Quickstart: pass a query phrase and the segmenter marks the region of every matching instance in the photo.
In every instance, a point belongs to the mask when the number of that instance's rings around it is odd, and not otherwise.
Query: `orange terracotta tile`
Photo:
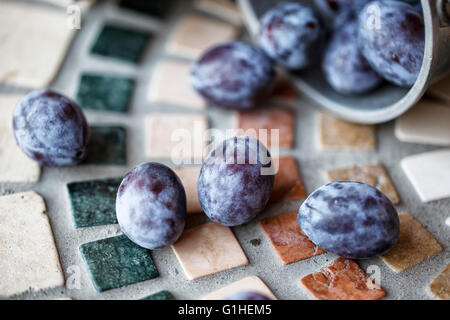
[[[294,136],[295,132],[294,127],[294,112],[289,108],[278,108],[267,108],[237,113],[237,126],[237,135],[249,135],[259,139],[267,146],[271,147],[275,146],[276,137],[271,130],[279,129],[279,147],[284,148],[292,148],[294,144]],[[267,131],[267,137],[264,137],[260,131],[262,129]]]
[[[296,217],[298,212],[294,211],[274,217],[263,220],[259,224],[261,229],[269,240],[273,248],[284,265],[312,257],[318,255],[323,254],[325,251],[311,242],[298,225]]]
[[[338,258],[329,265],[316,273],[307,275],[299,281],[307,291],[315,298],[319,300],[378,300],[385,296],[386,292],[380,287],[376,285],[354,261],[342,258]]]
[[[275,176],[274,187],[271,195],[270,202],[273,203],[285,200],[291,201],[294,200],[303,199],[307,196],[296,162],[296,160],[292,157],[289,156],[279,157],[279,169]]]

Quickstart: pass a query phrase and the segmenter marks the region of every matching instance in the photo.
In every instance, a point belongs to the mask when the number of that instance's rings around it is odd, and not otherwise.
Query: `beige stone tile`
[[[370,164],[357,165],[346,168],[339,168],[326,171],[327,178],[329,182],[346,181],[356,181],[365,183],[377,188],[387,196],[394,204],[398,204],[401,201],[393,184],[384,167],[380,163]]]
[[[375,300],[380,299],[386,295],[385,291],[374,283],[354,261],[340,257],[327,266],[322,269],[318,273],[310,274],[301,279],[300,282],[305,289],[317,300]]]
[[[428,290],[431,295],[436,298],[442,300],[450,300],[450,264],[448,264],[446,268],[434,279],[428,287]]]
[[[153,158],[186,159],[202,159],[205,149],[208,137],[205,136],[208,126],[208,121],[206,117],[202,115],[174,114],[166,114],[155,113],[148,116],[146,120],[146,156]]]
[[[203,212],[198,198],[198,192],[197,188],[198,180],[201,168],[201,166],[191,167],[179,168],[174,170],[182,182],[186,193],[187,203],[187,213],[198,213]]]
[[[2,110],[0,114],[0,182],[12,182],[16,183],[37,182],[40,177],[40,165],[35,161],[28,157],[17,145],[15,138],[14,138],[12,125],[13,111],[20,97],[17,95],[0,95],[0,109]]]
[[[191,59],[196,59],[208,49],[217,44],[235,39],[238,33],[236,27],[230,24],[198,14],[187,14],[177,24],[173,33],[168,41],[167,48],[168,53]]]
[[[442,247],[430,233],[416,220],[409,213],[399,213],[400,225],[400,231],[399,240],[392,250],[391,250],[380,258],[395,272],[401,272],[418,264],[432,256],[442,251]]]
[[[215,15],[236,25],[241,25],[243,21],[240,11],[235,2],[231,0],[196,0],[194,3],[195,7],[202,11],[203,11],[212,15]]]
[[[35,4],[12,1],[1,1],[0,6],[0,48],[1,55],[0,64],[0,82],[26,87],[39,88],[48,86],[58,72],[75,32],[67,27],[67,14],[63,10]]]
[[[374,125],[365,125],[353,123],[339,119],[327,112],[321,111],[319,118],[319,147],[324,150],[366,151],[374,151],[376,147],[376,129]]]
[[[171,59],[163,59],[158,64],[155,69],[150,85],[149,98],[152,102],[158,102],[170,104],[182,107],[199,109],[203,109],[207,106],[204,101],[195,91],[191,86],[189,80],[191,65],[190,63],[178,61]]]
[[[213,223],[208,223],[200,226],[185,230],[181,237],[172,247],[188,279],[193,280],[237,267],[247,265],[249,262],[245,254],[230,228]]]
[[[250,276],[238,281],[231,284],[223,288],[209,294],[202,299],[205,300],[223,300],[230,295],[238,292],[247,291],[253,291],[264,295],[274,300],[277,300],[276,296],[272,292],[267,286],[259,277],[255,276]]]
[[[46,213],[46,206],[43,198],[34,192],[24,192],[0,197],[0,268],[1,272],[0,283],[0,296],[5,297],[22,293],[30,289],[37,290],[52,288],[64,285],[64,277],[61,267],[50,224]]]

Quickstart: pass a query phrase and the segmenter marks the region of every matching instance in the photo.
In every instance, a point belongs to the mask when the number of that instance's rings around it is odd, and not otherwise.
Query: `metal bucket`
[[[369,124],[386,122],[395,118],[402,114],[418,102],[432,83],[439,79],[450,71],[450,0],[421,0],[424,14],[425,34],[425,50],[423,63],[417,80],[411,88],[401,88],[387,83],[376,90],[360,96],[345,96],[334,91],[325,80],[320,65],[301,72],[291,72],[290,76],[300,91],[316,103],[343,118],[350,121]],[[257,35],[259,28],[259,17],[280,1],[274,0],[239,0],[239,5],[243,13],[246,25],[252,36]],[[296,2],[312,6],[311,0],[297,0]]]

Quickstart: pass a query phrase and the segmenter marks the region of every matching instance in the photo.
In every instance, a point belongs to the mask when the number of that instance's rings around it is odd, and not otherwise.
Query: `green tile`
[[[174,296],[168,291],[164,290],[148,296],[141,299],[139,300],[175,300]]]
[[[148,14],[157,18],[164,19],[170,11],[174,4],[174,0],[123,0],[119,3],[120,7],[136,11],[140,13]]]
[[[109,165],[126,165],[126,128],[119,126],[90,126],[90,132],[91,130],[88,146],[87,157],[83,160],[82,164]]]
[[[83,244],[80,247],[80,251],[85,262],[86,262],[90,276],[96,289],[100,292],[128,285],[155,278],[160,276],[154,264],[149,251],[133,243],[124,235],[114,237]]]
[[[84,74],[81,78],[76,99],[79,105],[84,109],[119,112],[126,112],[130,102],[135,80],[129,78],[116,76],[104,75]]]
[[[150,40],[151,36],[148,32],[105,24],[99,34],[91,50],[91,53],[132,63],[138,63],[141,59],[142,55]]]
[[[67,185],[74,223],[76,228],[90,227],[95,226],[111,224],[117,224],[115,205],[117,191],[122,180],[122,178],[113,178],[107,179],[86,181],[69,183]]]

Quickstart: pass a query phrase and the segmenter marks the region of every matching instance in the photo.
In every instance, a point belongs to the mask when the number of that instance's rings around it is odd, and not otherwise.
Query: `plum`
[[[280,3],[266,13],[262,16],[259,38],[259,43],[262,49],[273,59],[279,64],[289,69],[296,70],[303,69],[311,65],[317,57],[323,42],[323,30],[313,10],[310,8],[294,2]]]
[[[87,122],[82,111],[76,103],[64,96],[54,91],[47,89],[33,91],[21,98],[14,109],[13,120],[13,130],[16,141],[21,150],[28,156],[45,166],[52,167],[58,167],[75,165],[84,159],[86,155],[89,136],[89,132]]]
[[[118,222],[122,231],[130,240],[143,247],[149,249],[158,249],[174,243],[180,236],[184,230],[186,218],[186,196],[184,188],[180,180],[172,170],[163,164],[155,163],[145,163],[138,166],[128,173],[124,178],[118,189],[116,203],[116,213]]]
[[[360,14],[359,19],[360,26],[358,37],[359,45],[362,53],[375,71],[387,80],[399,86],[406,87],[410,87],[415,83],[421,68],[424,56],[425,38],[425,33],[423,17],[423,13],[415,7],[407,2],[384,0],[382,1],[373,1],[366,5]]]
[[[190,82],[193,87],[209,104],[228,109],[247,109],[255,107],[266,97],[270,94],[274,86],[275,72],[274,65],[271,59],[260,49],[239,41],[233,41],[224,43],[216,46],[207,51],[198,61],[194,63],[191,73]]]
[[[381,255],[390,250],[397,242],[399,235],[399,220],[397,212],[390,200],[379,190],[367,184],[351,181],[341,181],[327,184],[313,192],[300,207],[297,219],[301,228],[313,243],[325,250],[346,258],[357,259],[369,258]]]
[[[246,136],[230,138],[224,141],[207,156],[202,166],[198,183],[198,195],[201,206],[206,215],[213,221],[224,226],[237,226],[248,222],[253,219],[264,210],[269,200],[273,186],[274,178],[270,154],[264,145],[256,139]]]

